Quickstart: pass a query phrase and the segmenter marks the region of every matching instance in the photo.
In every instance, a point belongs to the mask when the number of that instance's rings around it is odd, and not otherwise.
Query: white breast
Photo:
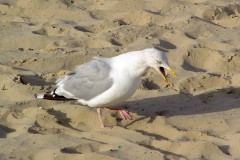
[[[120,72],[116,73],[113,73],[112,78],[113,76],[114,82],[114,83],[112,87],[110,89],[96,97],[92,99],[87,102],[85,102],[85,104],[91,107],[109,107],[109,105],[114,105],[122,102],[126,100],[132,96],[134,94],[140,83],[140,78],[132,77],[128,74],[125,72]],[[82,103],[80,99],[79,101],[81,103]]]

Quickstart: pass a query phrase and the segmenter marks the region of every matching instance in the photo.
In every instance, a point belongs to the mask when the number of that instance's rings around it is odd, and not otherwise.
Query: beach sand
[[[33,160],[63,160],[72,159],[125,160],[146,159],[157,160],[161,159],[170,160],[221,160],[240,159],[240,42],[240,4],[238,0],[98,0],[79,1],[75,0],[0,0],[0,147],[0,159]],[[114,111],[104,110],[105,122],[115,126],[111,129],[101,129],[95,108],[89,108],[73,102],[50,101],[36,99],[34,95],[54,89],[54,81],[77,66],[90,60],[95,56],[110,57],[130,51],[143,49],[149,47],[155,47],[166,52],[170,64],[177,73],[177,77],[168,76],[169,84],[164,83],[161,76],[157,73],[151,70],[143,77],[141,86],[131,98],[122,105],[132,114],[133,120],[121,120]]]

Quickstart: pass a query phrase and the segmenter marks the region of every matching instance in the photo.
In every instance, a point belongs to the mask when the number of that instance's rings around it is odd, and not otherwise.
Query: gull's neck
[[[136,51],[132,51],[134,52],[129,52],[112,58],[112,66],[115,68],[121,69],[124,72],[128,72],[132,75],[136,77],[140,77],[145,74],[149,67],[147,64],[146,59],[146,55],[144,52]]]

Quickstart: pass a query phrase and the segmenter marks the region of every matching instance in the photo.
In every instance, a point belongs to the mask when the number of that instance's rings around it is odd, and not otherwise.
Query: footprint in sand
[[[86,28],[88,27],[76,26],[73,28],[78,31],[85,32],[90,32],[90,33],[92,32],[88,29]]]
[[[49,85],[54,83],[47,82],[41,77],[40,77],[36,75],[19,75],[15,77],[14,80],[15,82],[20,83],[25,85],[38,86]]]
[[[234,106],[237,106],[239,103],[240,94],[240,90],[237,88],[233,88],[229,87],[231,88],[226,88],[217,90],[213,92],[206,93],[199,95],[198,96],[201,101],[206,104],[217,106],[224,106],[224,107],[228,106],[230,108]],[[227,104],[229,105],[226,105]]]
[[[220,20],[233,18],[239,15],[240,13],[240,6],[237,4],[231,4],[227,6],[221,6],[210,9],[208,9],[205,11],[204,11],[202,15],[203,19],[210,20]]]
[[[74,0],[62,0],[61,2],[68,6],[70,6],[74,4]]]
[[[116,147],[114,147],[110,145],[104,143],[96,142],[91,142],[93,143],[81,144],[77,146],[67,147],[61,149],[61,152],[65,153],[74,154],[82,154],[96,152],[101,152],[112,151],[116,151]]]
[[[40,126],[36,123],[35,125],[29,128],[28,127],[28,132],[34,134],[48,135],[51,134],[60,134],[64,133],[64,130],[63,129],[55,128],[45,128]]]
[[[11,6],[12,6],[14,1],[12,0],[1,0],[0,3],[1,5],[5,5],[10,7]]]
[[[152,81],[154,80],[150,80],[147,78],[145,79],[144,80],[143,78],[142,83],[140,88],[146,90],[156,90],[161,88],[157,85],[157,84]]]
[[[194,76],[189,77],[184,79],[179,82],[177,89],[178,90],[183,93],[191,93],[189,94],[201,92],[205,90],[215,89],[220,88],[224,85],[228,85],[230,84],[229,80],[222,76],[221,75],[207,74],[203,73],[205,74],[201,74]]]
[[[194,48],[186,54],[184,58],[184,63],[185,67],[190,66],[199,70],[205,71],[209,71],[214,72],[223,73],[235,70],[240,66],[239,59],[240,61],[240,56],[235,54],[224,55],[221,51],[205,48]]]
[[[32,32],[33,34],[44,35],[48,35],[47,30],[44,28],[37,30]]]
[[[215,24],[225,27],[229,27],[233,28],[234,27],[238,27],[239,25],[239,23],[240,7],[239,5],[234,3],[227,6],[221,6],[210,9],[208,9],[205,11],[204,11],[202,15],[203,19],[213,22]]]
[[[31,32],[34,34],[49,36],[64,36],[68,33],[68,29],[67,28],[52,26],[48,26],[43,28],[42,28],[38,30]]]

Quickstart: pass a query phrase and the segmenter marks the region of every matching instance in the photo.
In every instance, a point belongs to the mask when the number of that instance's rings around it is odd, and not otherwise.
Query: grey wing
[[[103,61],[99,60],[94,60],[92,61],[87,63],[79,66],[76,70],[70,72],[63,77],[56,81],[58,87],[55,92],[59,95],[63,96],[67,98],[76,98],[80,99],[89,100],[99,95],[107,90],[111,87],[113,83],[113,79],[110,76],[111,66],[110,68],[109,64]],[[69,96],[68,92],[69,93],[74,96],[73,97]]]

